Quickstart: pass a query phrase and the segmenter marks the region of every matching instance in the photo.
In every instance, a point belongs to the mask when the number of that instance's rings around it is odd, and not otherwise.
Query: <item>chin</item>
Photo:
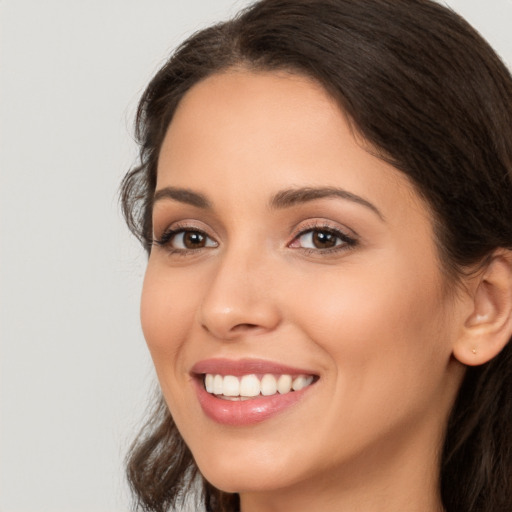
[[[226,453],[209,454],[203,453],[200,458],[195,459],[202,476],[211,484],[219,490],[230,493],[251,492],[265,492],[289,486],[301,479],[298,471],[293,471],[293,465],[286,463],[287,458],[283,453],[283,456],[277,456],[277,451],[263,449],[256,451],[238,449],[236,454],[230,450]]]
[[[201,473],[208,482],[216,488],[224,492],[231,493],[269,492],[292,485],[293,482],[287,481],[281,481],[282,473],[280,476],[271,471],[260,471],[249,468],[242,473],[232,467],[222,471],[210,471],[210,467],[205,473],[201,469]]]

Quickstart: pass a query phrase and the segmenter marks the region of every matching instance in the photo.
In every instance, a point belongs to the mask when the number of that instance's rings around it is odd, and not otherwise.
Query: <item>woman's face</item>
[[[294,75],[237,70],[213,76],[193,87],[182,101],[167,132],[160,155],[153,217],[155,242],[149,260],[142,297],[142,325],[164,395],[176,423],[204,476],[219,489],[250,494],[347,482],[424,478],[435,463],[445,421],[461,379],[461,368],[450,355],[459,327],[456,298],[446,295],[433,237],[431,215],[405,176],[367,151],[336,104],[317,83]]]

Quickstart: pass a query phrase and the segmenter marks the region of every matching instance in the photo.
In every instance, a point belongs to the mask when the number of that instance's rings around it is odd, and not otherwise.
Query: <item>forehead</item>
[[[370,197],[378,202],[389,203],[389,208],[401,208],[405,203],[416,208],[426,209],[406,176],[368,151],[364,139],[357,134],[336,101],[316,82],[304,76],[282,72],[255,72],[244,70],[230,70],[209,77],[193,87],[183,98],[168,129],[159,157],[157,189],[166,186],[193,188],[207,195],[243,196],[246,190],[271,194],[276,190],[296,186],[341,186],[356,194]]]
[[[325,137],[326,127],[343,114],[333,100],[319,84],[303,76],[282,72],[254,72],[238,69],[234,69],[207,78],[194,86],[184,97],[177,108],[162,148],[162,155],[168,149],[174,152],[179,144],[188,137],[195,137],[197,145],[203,142],[224,144],[230,139],[237,144],[240,153],[256,146],[260,149],[273,149],[277,146],[284,150],[302,138],[312,141],[315,136]],[[233,157],[237,156],[233,150]]]

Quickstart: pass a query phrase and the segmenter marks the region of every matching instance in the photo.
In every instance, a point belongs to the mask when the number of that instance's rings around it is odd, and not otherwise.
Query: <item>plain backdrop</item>
[[[248,0],[0,0],[0,342],[0,512],[128,512],[130,501],[122,470],[124,454],[142,419],[155,378],[139,325],[138,303],[146,256],[127,232],[119,212],[117,195],[120,178],[135,160],[137,149],[132,138],[132,123],[137,100],[148,81],[173,47],[194,31],[236,12]],[[453,0],[446,2],[466,17],[494,46],[510,67],[512,60],[512,0]]]

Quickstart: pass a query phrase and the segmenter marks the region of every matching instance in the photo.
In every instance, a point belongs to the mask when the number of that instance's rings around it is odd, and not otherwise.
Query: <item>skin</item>
[[[317,83],[291,74],[234,70],[210,77],[193,87],[181,102],[166,135],[159,158],[157,192],[173,186],[204,195],[210,204],[209,209],[163,196],[153,206],[154,236],[158,241],[169,227],[205,232],[207,242],[203,248],[184,250],[180,233],[165,245],[155,244],[149,258],[141,305],[142,326],[164,396],[176,423],[205,478],[221,490],[240,493],[243,512],[283,510],[439,512],[442,508],[438,490],[439,452],[448,415],[465,369],[451,355],[468,308],[449,289],[439,265],[430,212],[404,175],[369,153],[350,127],[339,107]],[[195,362],[214,357],[233,359],[258,358],[312,370],[320,378],[296,405],[256,425],[237,427],[221,425],[206,417],[199,405],[190,372]],[[269,204],[279,191],[303,187],[336,187],[358,196],[362,201],[333,196],[276,207]],[[352,245],[335,238],[335,250],[318,249],[304,230],[339,230],[357,241]]]

